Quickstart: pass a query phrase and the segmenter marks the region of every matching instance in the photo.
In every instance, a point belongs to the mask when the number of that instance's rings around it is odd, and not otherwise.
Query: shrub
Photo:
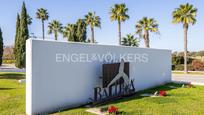
[[[204,56],[204,51],[200,51],[196,53],[196,56]]]
[[[175,65],[183,64],[184,62],[184,58],[180,56],[173,56],[172,59],[172,63]]]
[[[172,67],[172,71],[173,70],[183,71],[184,69],[184,65],[182,64],[178,65],[174,65],[174,70]],[[187,70],[194,71],[194,69],[192,65],[190,64],[188,64],[187,68],[189,69]]]
[[[182,56],[173,56],[172,59],[172,64],[177,65],[184,64],[184,57]],[[187,61],[188,64],[191,64],[193,60],[192,58],[188,58]]]
[[[204,71],[204,62],[202,62],[198,60],[195,60],[192,62],[192,66],[195,71]]]
[[[15,60],[3,60],[3,63],[6,64],[11,64],[15,63]]]
[[[172,70],[175,70],[175,65],[172,65]]]
[[[183,71],[184,70],[184,66],[181,64],[179,65],[175,65],[175,70]]]

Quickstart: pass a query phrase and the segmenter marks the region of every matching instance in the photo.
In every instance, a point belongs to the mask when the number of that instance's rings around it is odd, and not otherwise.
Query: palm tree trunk
[[[95,42],[94,37],[94,28],[90,26],[91,28],[91,43],[94,43]]]
[[[184,73],[188,74],[186,73],[188,73],[187,64],[187,34],[188,28],[186,27],[184,27]]]
[[[144,35],[145,33],[144,38],[145,47],[148,48],[149,48],[149,33],[146,29]]]
[[[58,35],[56,31],[55,32],[55,40],[57,40]]]
[[[119,45],[121,45],[121,23],[122,22],[118,21],[118,26],[119,38]]]
[[[42,19],[42,35],[44,41],[44,21]]]

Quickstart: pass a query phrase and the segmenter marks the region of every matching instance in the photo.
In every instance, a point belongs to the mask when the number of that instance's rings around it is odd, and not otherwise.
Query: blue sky
[[[183,30],[182,25],[178,24],[176,25],[172,24],[172,19],[171,14],[173,10],[181,4],[189,2],[198,8],[197,21],[196,25],[190,26],[189,30],[188,39],[188,50],[193,51],[204,50],[204,1],[202,0],[25,0],[27,9],[29,14],[33,18],[33,22],[31,26],[29,26],[30,33],[33,33],[37,36],[41,36],[41,22],[35,18],[36,14],[35,13],[37,9],[42,7],[48,10],[50,17],[45,26],[47,26],[48,22],[54,19],[58,20],[64,25],[70,23],[74,23],[78,18],[83,18],[85,14],[90,11],[95,11],[97,15],[101,16],[102,29],[95,29],[95,40],[101,44],[118,44],[118,39],[117,22],[111,22],[109,16],[110,18],[109,10],[110,12],[110,7],[117,3],[125,3],[129,9],[128,13],[131,18],[122,24],[122,37],[129,33],[135,34],[135,26],[136,22],[144,16],[152,17],[156,19],[160,25],[159,28],[161,35],[159,36],[154,34],[150,36],[150,47],[154,48],[165,49],[170,49],[174,51],[183,51]],[[0,7],[0,12],[1,16],[0,21],[0,27],[2,28],[5,45],[10,45],[14,43],[15,30],[16,16],[18,12],[20,12],[23,0],[1,0]],[[140,47],[144,46],[143,40],[140,41]],[[88,38],[90,38],[90,31],[88,27]],[[54,37],[46,34],[46,37],[52,38]],[[61,37],[60,35],[60,40],[65,40]],[[46,31],[47,34],[47,27]]]

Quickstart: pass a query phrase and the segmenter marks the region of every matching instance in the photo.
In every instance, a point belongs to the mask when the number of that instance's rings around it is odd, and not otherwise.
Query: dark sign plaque
[[[103,80],[102,78],[103,84],[103,88],[106,87],[107,87],[107,86],[119,72],[120,63],[112,63],[110,64],[103,64]],[[128,77],[129,79],[129,62],[125,62],[124,65],[124,72]],[[119,84],[121,84],[125,81],[121,78],[120,77]]]
[[[131,95],[135,93],[134,82],[134,80],[129,78],[129,62],[124,62],[124,60],[121,60],[121,63],[104,64],[102,65],[103,67],[102,85],[101,87],[95,87],[94,90],[94,102],[97,103],[103,102],[108,100],[113,99],[119,98],[125,96]]]

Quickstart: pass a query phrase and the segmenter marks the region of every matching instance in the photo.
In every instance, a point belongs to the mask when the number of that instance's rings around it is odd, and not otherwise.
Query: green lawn
[[[176,114],[174,115],[181,114],[189,114],[189,115],[193,114],[197,115],[200,114],[204,114],[204,108],[203,110],[204,104],[204,87],[202,86],[197,86],[193,88],[181,88],[181,85],[170,83],[170,84],[151,89],[144,91],[139,92],[137,96],[132,97],[115,101],[108,103],[102,106],[107,106],[112,105],[117,106],[120,110],[124,112],[128,115],[144,114],[165,115],[169,115]],[[144,93],[153,93],[158,90],[166,90],[169,96],[165,97],[142,97],[138,96],[139,94]],[[83,111],[87,110],[84,108],[79,108],[81,109],[74,109],[65,111],[57,114],[89,114]],[[173,89],[169,88],[168,86],[172,86],[172,85],[177,87],[179,88]]]
[[[22,73],[14,73],[16,72],[9,73],[5,72],[1,72],[0,75],[0,115],[14,115],[25,114],[25,84],[19,84],[17,80],[20,79],[24,78],[26,76]]]
[[[112,105],[116,106],[122,111],[126,113],[126,115],[141,114],[150,114],[161,115],[166,114],[164,115],[181,114],[204,114],[204,87],[202,86],[196,86],[193,88],[181,88],[181,85],[175,84],[170,83],[170,84],[147,90],[139,92],[137,95],[129,98],[117,100],[118,101],[113,101],[100,106],[107,106]],[[25,77],[24,76],[24,74],[20,73],[21,74],[13,73],[0,73],[0,115],[26,114],[25,113],[25,85],[20,85],[17,81],[17,79]],[[56,115],[60,114],[61,115],[87,115],[91,114],[84,111],[88,108],[79,108],[75,109],[72,109],[64,111],[59,113],[55,113]],[[165,97],[140,97],[139,94],[144,93],[152,93],[156,91],[157,90],[166,90],[169,96]],[[172,85],[177,87],[176,89],[172,89],[167,86]]]

